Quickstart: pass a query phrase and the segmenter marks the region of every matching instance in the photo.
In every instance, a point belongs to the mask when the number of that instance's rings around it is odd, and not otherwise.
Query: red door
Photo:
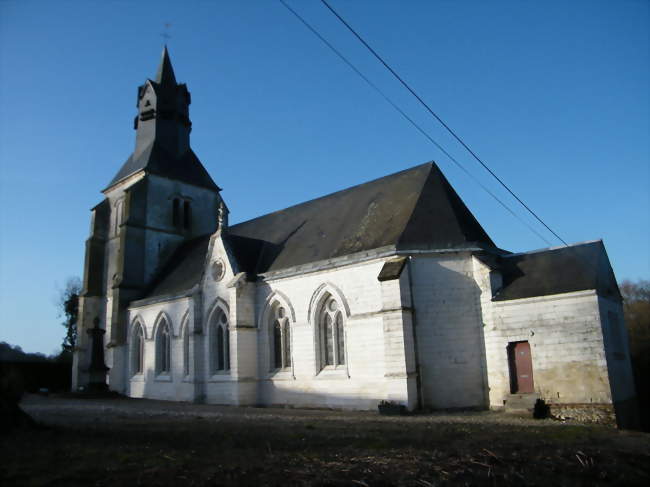
[[[534,388],[532,362],[529,342],[525,341],[511,344],[511,370],[513,374],[513,393],[534,393]]]

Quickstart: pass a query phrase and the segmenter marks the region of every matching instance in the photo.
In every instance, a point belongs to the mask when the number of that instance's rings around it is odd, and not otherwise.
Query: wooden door
[[[512,343],[510,349],[510,358],[512,378],[512,393],[530,393],[534,392],[532,360],[529,342],[525,341]]]

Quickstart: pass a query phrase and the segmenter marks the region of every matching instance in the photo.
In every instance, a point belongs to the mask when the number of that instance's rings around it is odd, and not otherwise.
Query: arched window
[[[269,329],[271,360],[271,369],[283,369],[291,367],[291,347],[290,324],[286,309],[277,302],[272,305],[271,310],[269,324]]]
[[[170,328],[166,320],[163,318],[158,327],[156,338],[156,370],[158,374],[169,374],[171,370],[171,337]]]
[[[132,375],[142,374],[144,370],[144,333],[141,325],[137,323],[132,335],[131,352],[131,359]]]
[[[210,326],[210,368],[212,374],[222,373],[230,370],[230,351],[228,317],[222,309],[218,309],[212,316]]]
[[[183,372],[184,376],[188,376],[190,373],[190,336],[189,325],[187,322],[184,328],[183,339]]]
[[[338,302],[331,295],[327,295],[324,300],[318,316],[318,324],[319,328],[318,332],[321,367],[345,365],[345,336],[343,319],[343,315]]]

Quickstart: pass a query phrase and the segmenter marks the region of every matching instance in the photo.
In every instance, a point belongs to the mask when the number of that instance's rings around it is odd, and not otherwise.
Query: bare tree
[[[631,357],[641,414],[642,428],[646,431],[650,431],[650,383],[647,379],[650,375],[650,280],[641,280],[634,282],[627,280],[619,285],[624,300],[623,307],[630,341]]]
[[[650,351],[650,281],[646,280],[640,280],[636,282],[626,280],[621,283],[620,287],[621,293],[624,299],[624,312],[630,340],[631,350],[633,355]]]

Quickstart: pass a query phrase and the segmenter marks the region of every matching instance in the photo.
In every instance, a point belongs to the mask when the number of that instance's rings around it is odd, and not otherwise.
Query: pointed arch
[[[131,333],[136,324],[139,324],[142,328],[144,334],[144,338],[147,340],[151,339],[151,335],[147,333],[147,327],[143,318],[140,314],[138,314],[130,320],[130,327],[129,334]]]
[[[351,314],[349,303],[340,289],[332,283],[326,282],[317,287],[317,288],[312,295],[308,308],[308,320],[310,324],[314,325],[318,309],[321,306],[328,295],[333,295],[342,306],[342,311],[344,314],[344,318],[349,318]]]
[[[182,354],[183,372],[183,376],[186,377],[190,375],[190,348],[191,332],[189,320],[189,308],[182,317],[181,324],[179,331],[179,335],[182,340]]]
[[[208,359],[209,375],[228,374],[230,370],[230,334],[229,311],[227,303],[221,298],[217,297],[213,303],[212,307],[208,315],[207,325],[208,343]]]
[[[189,324],[190,308],[188,307],[183,314],[180,320],[180,326],[179,326],[176,334],[174,335],[177,337],[181,337],[183,334],[183,330],[185,326],[189,326]]]
[[[130,376],[136,376],[144,373],[145,355],[145,327],[142,321],[138,316],[132,321],[131,328],[129,335]]]
[[[343,294],[337,287],[330,283],[325,283],[318,287],[312,296],[309,307],[309,316],[310,322],[313,326],[314,340],[314,347],[317,373],[326,369],[340,369],[348,371],[346,328],[347,319],[350,315],[349,305]]]
[[[226,300],[220,297],[216,297],[212,302],[208,309],[205,322],[203,323],[209,323],[214,313],[219,311],[219,309],[223,310],[229,317],[229,305]],[[203,330],[204,332],[207,330]]]
[[[268,365],[268,368],[271,372],[292,370],[292,353],[293,349],[292,336],[292,327],[295,322],[295,311],[288,297],[280,291],[274,291],[266,298],[258,325],[259,328],[262,332],[260,336],[264,337],[266,342],[264,347],[266,350],[265,354],[267,358],[265,361]]]
[[[294,324],[296,321],[296,316],[294,308],[289,298],[282,292],[278,290],[273,290],[267,297],[264,302],[258,323],[258,328],[262,329],[265,325],[268,320],[268,315],[271,305],[275,301],[279,301],[288,309],[289,313],[289,317]]]
[[[152,331],[150,339],[154,338],[158,332],[159,327],[162,322],[166,322],[172,331],[173,329],[172,322],[167,312],[163,310],[161,310],[156,317]]]
[[[171,350],[172,330],[171,323],[166,313],[162,312],[159,314],[155,324],[153,334],[155,342],[155,369],[157,375],[171,375],[171,359],[172,357]]]

